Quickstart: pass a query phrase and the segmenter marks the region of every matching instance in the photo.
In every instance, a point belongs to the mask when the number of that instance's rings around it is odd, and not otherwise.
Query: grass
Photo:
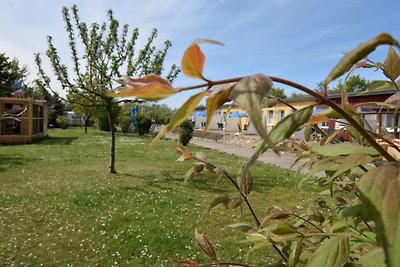
[[[183,181],[186,171],[193,166],[193,162],[176,162],[178,155],[174,152],[176,145],[174,141],[160,140],[151,156],[145,154],[150,139],[121,134],[117,136],[117,174],[108,174],[109,138],[107,133],[91,130],[85,135],[82,129],[56,130],[49,131],[50,136],[28,145],[10,146],[0,146],[0,266],[175,266],[173,259],[186,259],[202,261],[206,258],[193,240],[195,228],[204,233],[217,249],[217,255],[224,261],[246,262],[246,254],[251,245],[238,242],[244,239],[244,235],[228,227],[232,222],[252,222],[250,214],[245,209],[242,217],[239,210],[226,210],[222,207],[215,208],[210,214],[205,213],[214,197],[225,194],[235,194],[235,189],[223,178],[217,185],[214,176],[207,172],[197,175],[185,185]],[[310,190],[299,190],[295,188],[300,178],[280,169],[257,163],[252,170],[255,181],[254,190],[249,196],[259,217],[263,216],[270,205],[279,204],[298,210],[305,207],[319,196]],[[188,150],[205,152],[212,163],[218,166],[225,166],[231,174],[237,173],[244,159],[210,150],[189,146]],[[270,250],[264,250],[250,255],[247,263],[255,266],[265,266]]]

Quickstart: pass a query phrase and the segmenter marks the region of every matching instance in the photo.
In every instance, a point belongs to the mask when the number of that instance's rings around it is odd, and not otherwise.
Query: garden
[[[0,154],[0,261],[3,266],[177,266],[175,260],[205,261],[205,257],[193,238],[195,231],[204,232],[218,250],[218,257],[227,262],[246,262],[254,266],[264,266],[266,261],[277,259],[272,249],[251,252],[252,243],[243,243],[244,234],[230,226],[235,223],[252,221],[250,213],[244,209],[242,215],[240,209],[226,209],[222,204],[208,211],[212,200],[221,195],[238,194],[227,179],[219,179],[210,172],[202,172],[184,183],[186,171],[192,167],[192,162],[177,162],[176,141],[162,139],[151,156],[145,154],[151,138],[128,134],[117,133],[117,174],[108,173],[107,168],[109,133],[90,128],[87,135],[81,128],[68,128],[67,130],[51,129],[48,137],[26,145],[0,147]],[[278,203],[302,213],[311,202],[323,199],[310,185],[298,190],[299,176],[289,171],[258,163],[253,166],[254,190],[249,197],[257,213],[266,213],[269,207]],[[238,163],[245,163],[245,159],[189,145],[186,150],[203,152],[214,165],[225,166],[229,173],[236,174]]]

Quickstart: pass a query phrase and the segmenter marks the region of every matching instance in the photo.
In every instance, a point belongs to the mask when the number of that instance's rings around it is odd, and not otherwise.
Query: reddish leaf
[[[325,115],[315,115],[311,116],[311,117],[308,122],[311,124],[317,124],[328,121],[330,119]]]
[[[139,87],[143,85],[155,82],[166,85],[170,87],[171,87],[171,85],[169,81],[157,75],[153,74],[150,74],[140,78],[132,78],[125,76],[119,82],[122,84],[135,88],[135,87]]]
[[[204,169],[205,165],[205,163],[201,163],[196,165],[188,171],[185,176],[185,184],[189,178],[197,174],[198,173],[199,173]]]
[[[386,99],[384,103],[393,105],[397,106],[400,105],[400,92],[398,92],[394,94],[393,95]]]
[[[154,74],[150,74],[141,78],[135,78],[125,77],[121,80],[119,82],[124,85],[118,88],[113,92],[109,92],[108,95],[112,97],[136,97],[142,99],[151,101],[158,100],[165,98],[177,92],[171,85],[168,80]]]
[[[193,154],[185,150],[185,149],[180,143],[177,149],[176,148],[177,153],[181,155],[181,157],[176,161],[183,161],[188,159],[192,159],[194,156]]]
[[[210,205],[209,210],[219,205],[219,204],[223,204],[227,209],[233,209],[239,206],[241,202],[241,198],[236,196],[225,195],[215,198],[214,200]]]
[[[216,252],[213,246],[209,240],[208,241],[204,234],[201,234],[197,232],[197,228],[195,231],[195,238],[196,242],[205,253],[208,257],[214,261],[217,261],[217,257]]]
[[[157,82],[151,82],[153,83],[144,84],[141,86],[133,87],[127,86],[129,87],[122,87],[115,89],[115,93],[111,92],[108,93],[109,96],[114,97],[122,98],[127,97],[134,97],[145,100],[151,101],[155,101],[163,99],[177,92],[171,87],[161,83]]]

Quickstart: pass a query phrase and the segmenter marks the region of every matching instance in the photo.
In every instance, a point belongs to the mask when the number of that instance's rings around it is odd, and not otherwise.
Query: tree
[[[13,93],[12,85],[16,82],[24,80],[27,74],[27,68],[24,66],[20,67],[17,59],[10,60],[4,53],[0,53],[0,96],[4,97],[9,96]]]
[[[328,92],[333,93],[340,93],[341,90],[345,87],[347,92],[361,92],[365,91],[368,87],[370,83],[369,80],[368,80],[364,78],[359,75],[351,75],[344,80],[346,81],[339,80],[335,90],[334,88]]]
[[[271,89],[269,94],[278,98],[283,99],[287,98],[287,94],[286,96],[284,89],[274,87],[272,88]]]
[[[167,52],[171,45],[170,41],[165,41],[163,49],[157,49],[153,43],[157,36],[157,29],[153,30],[144,47],[135,55],[135,47],[139,34],[139,29],[134,29],[128,38],[129,28],[127,24],[123,25],[121,33],[119,21],[115,19],[111,10],[107,12],[108,21],[101,24],[94,22],[90,26],[80,20],[77,6],[73,5],[70,9],[63,7],[62,12],[73,62],[73,66],[69,68],[63,64],[51,36],[47,36],[48,48],[46,54],[50,61],[54,72],[63,89],[67,91],[67,97],[71,104],[81,106],[90,109],[95,109],[101,113],[107,114],[110,130],[111,141],[110,150],[110,162],[109,171],[115,174],[115,131],[114,104],[119,101],[107,96],[108,91],[114,87],[114,80],[122,74],[139,77],[152,73],[159,75],[164,71],[163,65]],[[36,54],[36,60],[42,79],[50,88],[50,80],[41,67],[40,54]],[[174,64],[166,77],[171,81],[178,75],[180,69]]]
[[[57,117],[64,115],[65,109],[65,104],[59,95],[55,92],[49,92],[46,88],[46,86],[41,79],[35,79],[30,86],[27,87],[24,92],[25,97],[28,97],[39,100],[46,100],[48,107],[48,125],[52,127],[57,127],[58,125],[56,121]]]

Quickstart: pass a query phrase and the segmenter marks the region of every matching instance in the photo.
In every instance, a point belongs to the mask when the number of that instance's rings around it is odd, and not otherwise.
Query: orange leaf
[[[204,65],[205,63],[205,57],[200,48],[198,45],[191,45],[185,52],[182,61],[182,70],[185,75],[189,77],[196,78],[203,78],[202,74]]]
[[[213,115],[217,109],[227,102],[230,101],[229,96],[233,87],[233,85],[229,87],[217,92],[216,93],[209,96],[206,100],[206,104],[207,116],[206,125],[203,131],[206,132],[208,128],[211,121]]]
[[[176,148],[177,153],[181,155],[181,157],[176,161],[183,161],[188,159],[192,159],[194,157],[193,154],[185,150],[185,149],[180,143],[177,149]]]
[[[325,115],[313,115],[315,116],[311,116],[311,117],[308,122],[308,123],[312,124],[316,124],[328,121],[330,119]]]
[[[205,39],[197,39],[188,47],[183,56],[181,64],[183,73],[188,77],[204,79],[203,75],[202,75],[205,62],[205,57],[199,46],[199,44],[204,43],[211,43],[220,45],[224,45],[221,43],[213,40]]]
[[[177,92],[173,88],[164,84],[157,82],[150,82],[152,83],[143,84],[142,86],[134,87],[123,87],[117,88],[115,93],[109,91],[108,95],[112,97],[117,97],[121,98],[126,97],[134,97],[146,100],[152,101],[156,101],[167,97]]]

